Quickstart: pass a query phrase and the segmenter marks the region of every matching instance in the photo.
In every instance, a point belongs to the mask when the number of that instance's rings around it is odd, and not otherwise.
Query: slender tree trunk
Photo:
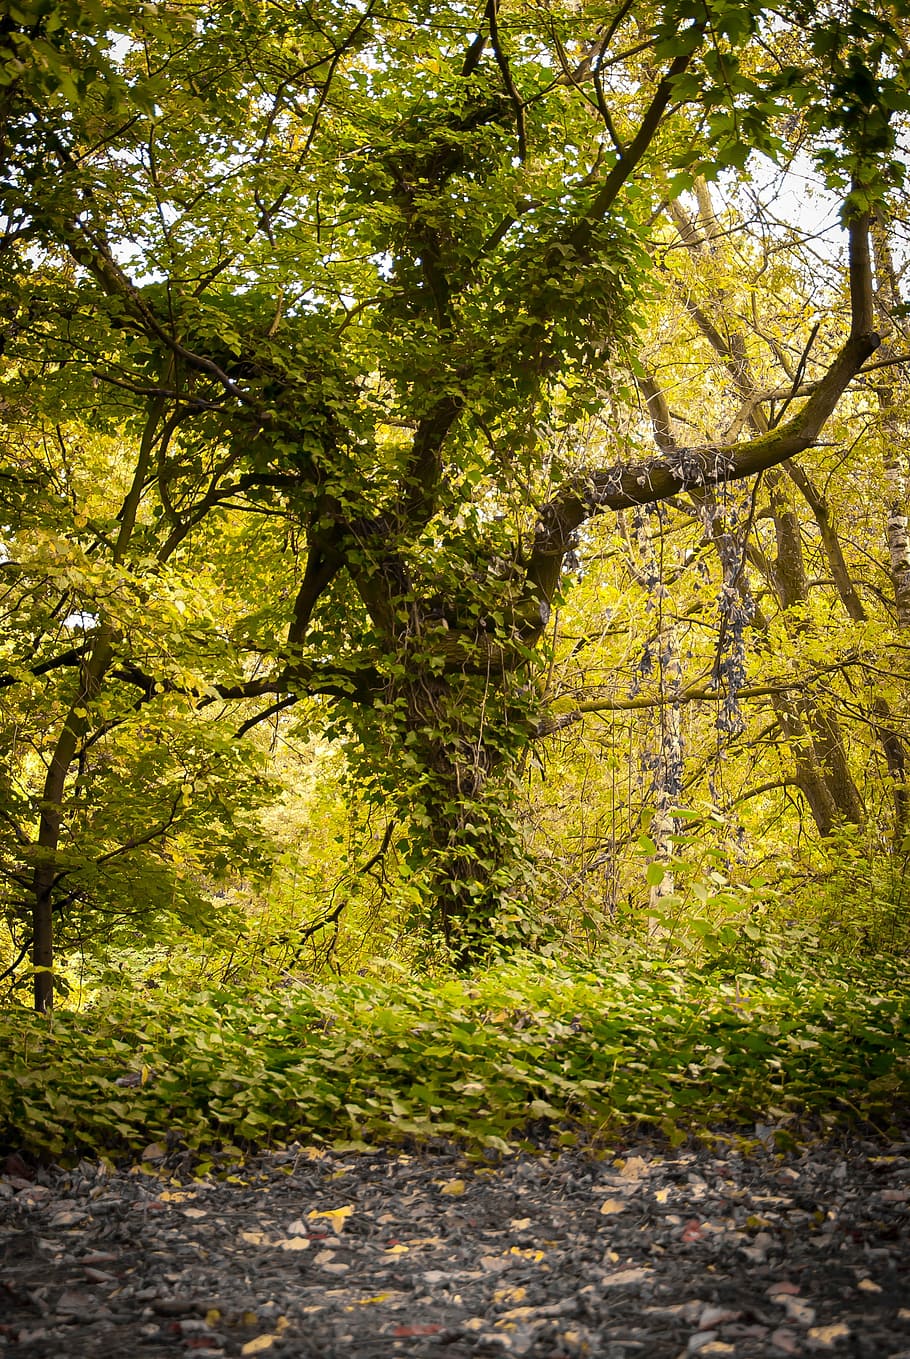
[[[89,706],[96,697],[111,658],[111,633],[103,624],[99,629],[92,651],[83,668],[76,698],[67,715],[53,751],[43,787],[37,837],[38,856],[33,878],[33,924],[34,1006],[40,1013],[52,1009],[54,953],[53,894],[57,879],[56,858],[60,842],[66,780],[77,750],[89,727]]]
[[[863,800],[849,768],[843,735],[834,712],[823,711],[815,697],[788,695],[773,700],[781,728],[793,748],[797,784],[802,789],[819,832],[827,837],[841,820],[861,825],[866,816]],[[774,471],[767,474],[778,554],[767,572],[784,616],[808,600],[809,586],[804,563],[799,519],[789,499],[781,473]],[[716,321],[691,302],[687,308],[704,335],[724,362],[734,387],[748,412],[747,421],[756,434],[767,434],[769,427],[765,412],[755,399],[759,389],[749,363],[748,352],[744,338],[726,315],[726,297],[718,290],[711,299]],[[671,215],[684,243],[694,256],[711,256],[711,236],[716,228],[708,187],[703,183],[698,186],[699,222],[692,222],[679,202],[671,205]],[[715,515],[709,527],[721,555],[725,584],[730,589],[729,570]],[[748,595],[749,589],[741,563],[733,586],[742,595]],[[753,626],[763,627],[764,618],[749,601]],[[713,503],[713,497],[702,497],[699,509]]]
[[[663,565],[655,548],[655,524],[645,512],[637,512],[635,519],[639,582],[648,590],[655,605],[658,622],[654,645],[661,696],[669,701],[662,703],[658,710],[657,749],[650,758],[654,812],[649,834],[655,845],[653,860],[664,867],[664,874],[660,881],[651,885],[649,893],[649,909],[653,917],[660,914],[662,900],[674,892],[675,883],[670,864],[674,851],[674,837],[679,831],[679,821],[673,814],[681,795],[684,765],[684,752],[680,705],[671,701],[681,688],[682,674],[677,629],[673,621],[665,618],[663,609],[664,575]],[[656,920],[651,921],[652,933],[660,930]]]
[[[102,619],[97,628],[90,652],[80,673],[78,689],[53,748],[42,791],[36,840],[37,853],[32,882],[32,958],[34,969],[34,1006],[38,1012],[47,1012],[52,1008],[54,985],[54,890],[59,878],[57,862],[63,824],[66,784],[74,760],[91,724],[91,707],[98,696],[112,661],[114,633],[110,625]],[[141,497],[146,483],[157,430],[165,407],[162,398],[151,403],[139,449],[132,483],[120,511],[118,536],[113,549],[112,560],[115,567],[123,562],[135,528]],[[167,386],[172,372],[172,361],[167,361],[162,385]]]
[[[908,441],[910,430],[906,415],[906,407],[910,386],[900,367],[882,369],[883,376],[874,384],[880,408],[883,443],[883,467],[888,488],[885,531],[898,623],[901,628],[910,628],[910,517],[908,513],[908,487],[910,483],[910,467],[908,463]],[[873,225],[872,240],[877,279],[875,298],[876,312],[889,330],[902,304],[897,272],[891,252],[886,223],[879,220]],[[886,342],[881,347],[882,358],[897,358],[893,345]]]

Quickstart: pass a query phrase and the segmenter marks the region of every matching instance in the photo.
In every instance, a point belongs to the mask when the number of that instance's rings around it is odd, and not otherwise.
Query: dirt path
[[[910,1359],[910,1139],[891,1144],[851,1138],[786,1155],[621,1144],[603,1161],[567,1154],[478,1165],[451,1153],[310,1156],[303,1150],[271,1155],[240,1171],[235,1182],[182,1183],[159,1168],[110,1173],[97,1166],[0,1178],[0,1355],[13,1359],[139,1359],[267,1354],[273,1359],[377,1359],[397,1355],[439,1359],[516,1355],[534,1359],[677,1359],[695,1354],[750,1359],[794,1355]]]

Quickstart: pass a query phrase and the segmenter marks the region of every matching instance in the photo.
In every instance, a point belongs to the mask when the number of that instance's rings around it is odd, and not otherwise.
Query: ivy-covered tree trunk
[[[533,871],[524,849],[509,778],[511,770],[502,768],[501,752],[475,748],[463,763],[444,745],[422,751],[426,778],[421,793],[411,806],[408,836],[413,864],[425,882],[428,940],[444,944],[445,953],[457,969],[463,969],[528,940],[527,909]]]
[[[482,633],[482,648],[491,662],[486,674],[442,670],[442,652],[427,654],[427,643],[405,650],[404,675],[387,687],[380,704],[353,710],[351,723],[358,734],[364,781],[374,802],[400,826],[399,848],[415,891],[411,927],[459,970],[528,939],[528,901],[533,875],[516,809],[515,770],[531,736],[534,712],[533,668],[528,661],[505,670],[501,663],[509,649],[496,647],[494,637]],[[490,657],[495,652],[501,664],[494,670]]]

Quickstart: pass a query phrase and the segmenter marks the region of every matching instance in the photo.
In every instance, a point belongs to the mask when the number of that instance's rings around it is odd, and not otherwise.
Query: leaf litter
[[[297,1146],[255,1158],[226,1180],[192,1181],[147,1158],[128,1171],[85,1161],[72,1170],[32,1168],[20,1157],[9,1157],[0,1182],[0,1355],[15,1359],[94,1359],[113,1354],[149,1359],[267,1354],[275,1359],[373,1359],[398,1354],[421,1359],[522,1356],[532,1359],[687,1359],[691,1355],[768,1359],[791,1355],[905,1359],[910,1355],[906,1278],[910,1277],[910,1129],[905,1140],[884,1142],[850,1134],[782,1153],[760,1143],[694,1144],[674,1149],[644,1139],[595,1157],[576,1152],[516,1156],[495,1164],[471,1162],[455,1149],[319,1153]]]

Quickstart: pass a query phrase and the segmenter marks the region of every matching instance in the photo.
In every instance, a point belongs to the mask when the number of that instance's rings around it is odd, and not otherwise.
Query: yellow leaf
[[[206,1312],[205,1319],[206,1326],[213,1328],[221,1319],[222,1314],[218,1308],[211,1308]]]
[[[276,1337],[273,1335],[261,1335],[244,1344],[241,1349],[241,1355],[251,1355],[260,1353],[272,1347],[276,1342]]]
[[[393,1295],[388,1292],[371,1297],[358,1300],[358,1305],[364,1306],[376,1304],[380,1304]]]
[[[603,1215],[611,1215],[620,1213],[626,1210],[627,1206],[626,1201],[614,1198],[609,1198],[601,1205],[600,1212]]]
[[[464,1180],[458,1179],[452,1179],[442,1184],[440,1188],[440,1193],[449,1196],[459,1196],[465,1193],[466,1186]]]
[[[256,1231],[241,1231],[239,1235],[241,1240],[252,1245],[258,1245],[267,1244],[269,1239],[265,1233]]]
[[[336,1209],[320,1211],[314,1210],[310,1211],[307,1216],[309,1220],[324,1218],[329,1220],[335,1233],[340,1234],[344,1228],[344,1222],[354,1211],[353,1205],[346,1205]]]
[[[399,1255],[408,1252],[408,1246],[399,1243],[392,1246],[388,1247],[385,1253],[395,1255]]]
[[[543,1250],[513,1246],[508,1253],[513,1256],[516,1256],[537,1262],[543,1259],[545,1254]]]
[[[838,1340],[847,1339],[850,1334],[848,1326],[842,1322],[808,1328],[808,1338],[826,1347],[831,1345]]]
[[[523,1287],[520,1286],[516,1287],[505,1287],[494,1290],[493,1297],[493,1301],[496,1303],[506,1302],[519,1303],[523,1301],[527,1295],[527,1290]]]

